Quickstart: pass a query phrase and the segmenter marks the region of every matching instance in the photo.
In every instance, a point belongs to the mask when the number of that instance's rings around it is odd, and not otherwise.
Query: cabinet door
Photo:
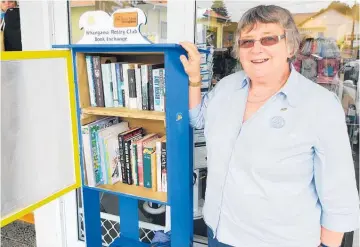
[[[75,88],[73,76],[71,55],[70,51],[36,51],[32,52],[1,52],[1,59],[1,206],[1,226],[5,225],[72,190],[78,188],[81,184],[80,179],[77,110],[75,96]]]

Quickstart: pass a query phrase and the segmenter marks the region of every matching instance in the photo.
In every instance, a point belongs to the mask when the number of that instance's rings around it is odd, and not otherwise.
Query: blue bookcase
[[[167,135],[167,163],[168,185],[167,192],[155,192],[142,187],[118,183],[114,185],[102,185],[98,187],[91,187],[87,185],[85,175],[82,153],[80,158],[81,162],[82,187],[86,242],[88,247],[102,247],[102,239],[100,215],[100,192],[111,193],[117,196],[119,200],[120,230],[120,237],[113,242],[111,246],[124,247],[151,246],[139,241],[139,221],[138,204],[139,200],[149,201],[167,205],[171,207],[171,247],[183,247],[192,246],[193,234],[193,194],[192,190],[193,160],[192,130],[189,124],[188,105],[188,78],[179,59],[180,55],[185,54],[185,50],[177,44],[153,44],[151,45],[84,45],[54,46],[54,48],[70,48],[72,53],[77,108],[79,148],[82,151],[81,125],[91,122],[103,116],[117,116],[133,125],[140,125],[150,132],[159,132]],[[107,56],[117,55],[120,61],[142,63],[155,61],[164,63],[165,69],[165,76],[166,108],[165,112],[159,112],[125,109],[120,107],[114,108],[90,107],[89,91],[87,80],[85,54],[95,54]]]

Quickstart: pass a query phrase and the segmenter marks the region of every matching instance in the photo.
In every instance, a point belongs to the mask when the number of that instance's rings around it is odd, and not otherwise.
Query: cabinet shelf
[[[155,120],[164,121],[165,119],[165,114],[164,112],[152,111],[148,111],[142,110],[132,109],[121,107],[85,107],[87,108],[82,108],[81,112],[84,114],[90,115],[107,116],[115,116],[129,118],[145,119],[150,120]]]
[[[97,190],[98,189],[104,192],[106,192],[104,190],[121,194],[126,195],[137,197],[144,200],[149,199],[149,200],[161,202],[166,204],[167,202],[167,193],[165,192],[152,191],[151,189],[140,186],[130,185],[119,182],[118,183],[111,185],[108,184],[104,185],[100,185],[96,187]],[[88,187],[90,188],[94,188],[95,187]]]

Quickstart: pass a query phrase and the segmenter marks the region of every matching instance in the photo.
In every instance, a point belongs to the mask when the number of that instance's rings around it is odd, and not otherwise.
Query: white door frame
[[[68,17],[67,0],[54,0],[48,1],[20,0],[19,3],[21,11],[20,12],[23,50],[50,50],[53,44],[68,44],[69,40]],[[85,247],[85,242],[78,240],[78,218],[76,198],[76,192],[73,191],[34,211],[37,247]],[[188,0],[184,1],[174,0],[169,0],[167,6],[168,43],[177,43],[185,40],[194,42],[195,4],[195,0]]]
[[[19,0],[22,43],[23,51],[46,50],[50,50],[53,44],[68,44],[69,36],[67,15],[67,0],[61,0],[51,1]],[[34,211],[34,215],[36,235],[36,241],[37,247],[85,247],[85,243],[77,239],[76,193],[73,191]]]

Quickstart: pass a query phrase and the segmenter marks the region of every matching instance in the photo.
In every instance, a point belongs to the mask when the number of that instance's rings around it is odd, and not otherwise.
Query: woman
[[[335,95],[304,77],[293,68],[290,62],[296,53],[300,40],[298,31],[289,11],[279,6],[258,6],[247,11],[238,23],[237,37],[234,51],[244,70],[223,78],[206,96],[201,97],[200,88],[200,55],[195,46],[188,42],[180,43],[188,54],[188,59],[184,56],[179,57],[189,78],[189,102],[191,125],[196,128],[204,128],[208,154],[208,172],[204,218],[209,230],[209,246],[264,247],[311,247],[320,246],[339,247],[344,233],[357,229],[359,224],[359,200],[357,191],[351,150],[347,133],[344,113],[341,105]]]
[[[5,14],[8,9],[17,7],[17,1],[1,1],[1,5],[0,20],[0,26],[1,30],[3,29]]]
[[[1,17],[2,19],[8,9],[11,8],[15,8],[17,5],[17,1],[1,1]]]

